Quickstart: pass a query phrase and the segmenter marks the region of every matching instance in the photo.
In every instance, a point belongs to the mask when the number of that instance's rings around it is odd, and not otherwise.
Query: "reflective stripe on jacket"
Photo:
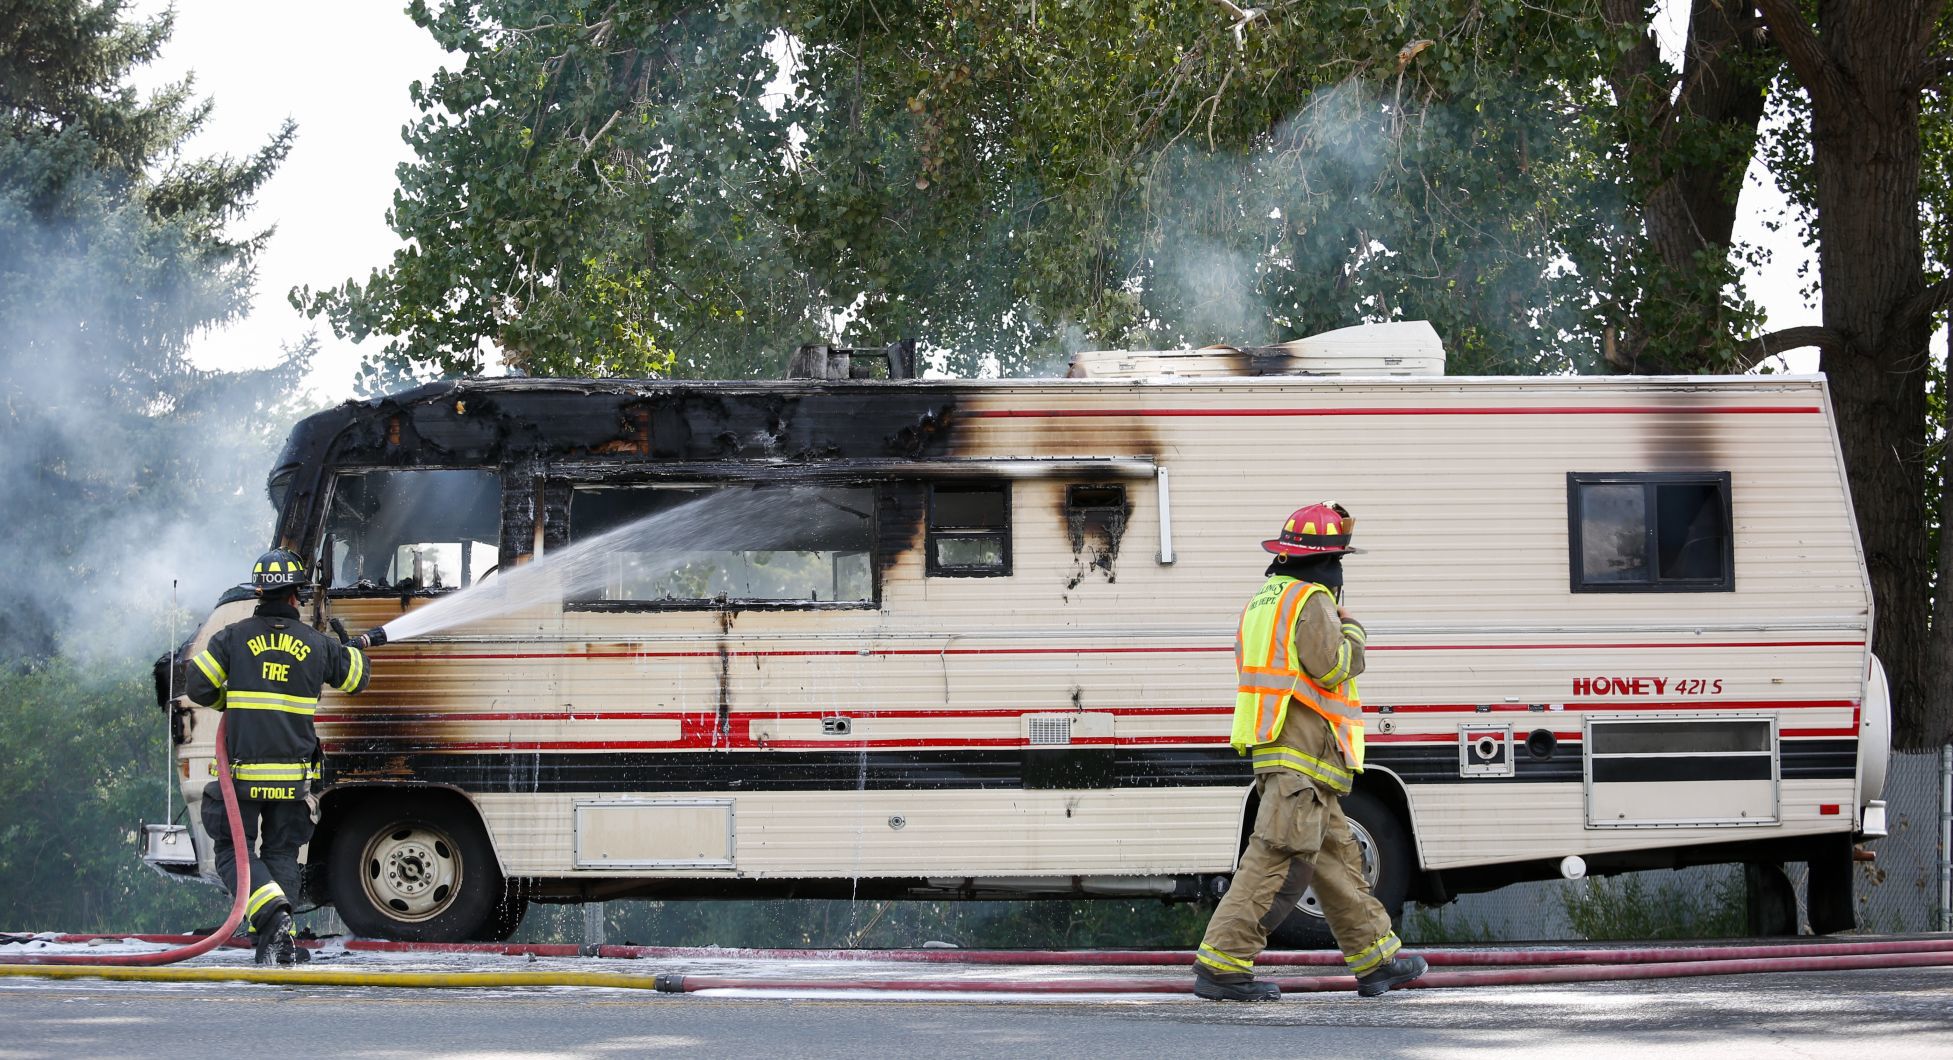
[[[187,693],[192,701],[228,712],[227,743],[236,781],[291,783],[320,779],[320,747],[313,724],[322,689],[330,686],[350,695],[365,689],[370,673],[363,653],[307,626],[293,607],[265,603],[251,616],[215,633],[205,650],[192,658]]]
[[[1341,791],[1348,791],[1351,774],[1363,769],[1364,745],[1362,714],[1352,664],[1353,653],[1364,643],[1364,630],[1355,622],[1342,623],[1343,641],[1333,665],[1318,678],[1309,675],[1302,664],[1294,632],[1306,604],[1317,594],[1330,593],[1326,587],[1284,575],[1271,576],[1242,612],[1236,640],[1237,697],[1230,742],[1240,754],[1254,753],[1256,766],[1291,768],[1320,780]],[[1291,748],[1268,747],[1280,736],[1290,700],[1304,704],[1330,724],[1345,763],[1332,763],[1301,754]]]

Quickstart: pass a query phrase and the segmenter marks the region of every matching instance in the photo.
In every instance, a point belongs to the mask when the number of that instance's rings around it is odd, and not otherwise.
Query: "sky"
[[[295,148],[260,196],[250,224],[277,229],[261,258],[253,310],[246,319],[202,335],[192,343],[191,359],[203,368],[232,369],[252,365],[315,330],[322,345],[308,383],[316,398],[327,403],[351,396],[355,366],[381,339],[358,345],[335,338],[324,321],[306,320],[285,298],[293,286],[330,287],[384,265],[400,242],[386,225],[398,165],[412,158],[400,131],[418,115],[407,95],[410,82],[427,78],[451,58],[404,14],[404,0],[343,0],[328,6],[224,0],[178,0],[176,32],[158,61],[138,73],[137,85],[150,88],[194,73],[199,93],[215,99],[215,109],[204,131],[189,146],[190,155],[242,154],[261,146],[287,116],[299,125]],[[1770,262],[1747,277],[1750,295],[1767,311],[1769,329],[1820,323],[1820,313],[1802,296],[1798,270],[1812,261],[1791,230],[1768,232],[1764,221],[1783,215],[1783,198],[1757,163],[1746,181],[1736,239],[1769,248]],[[1815,371],[1816,351],[1802,351],[1787,358],[1790,371]],[[168,6],[160,0],[147,0],[137,10],[154,13]]]
[[[298,123],[293,151],[260,194],[247,227],[277,229],[261,257],[253,309],[245,320],[202,334],[191,346],[192,360],[202,368],[234,369],[254,365],[316,329],[322,345],[308,384],[326,402],[351,396],[355,367],[376,340],[360,346],[334,338],[324,320],[307,320],[285,297],[294,286],[330,287],[384,265],[400,242],[386,224],[398,165],[413,158],[400,133],[417,115],[407,86],[439,69],[448,55],[404,14],[404,0],[340,0],[330,5],[230,0],[178,0],[175,32],[159,60],[137,74],[137,85],[148,88],[194,74],[198,94],[215,99],[215,109],[203,132],[187,147],[191,156],[246,153],[260,147],[287,117]],[[160,13],[168,4],[149,0],[137,10]]]

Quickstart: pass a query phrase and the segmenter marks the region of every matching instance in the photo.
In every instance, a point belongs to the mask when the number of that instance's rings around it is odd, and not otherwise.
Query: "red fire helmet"
[[[1354,522],[1348,511],[1338,503],[1320,502],[1299,509],[1289,516],[1277,538],[1263,542],[1263,548],[1269,552],[1286,556],[1305,556],[1359,553],[1363,551],[1350,546]]]

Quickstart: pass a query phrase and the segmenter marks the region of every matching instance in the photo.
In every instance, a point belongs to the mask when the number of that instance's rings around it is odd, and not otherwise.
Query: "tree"
[[[1604,339],[1606,364],[1613,370],[1647,373],[1746,370],[1762,357],[1745,338],[1762,322],[1756,308],[1740,296],[1741,260],[1732,242],[1741,183],[1754,153],[1771,81],[1782,60],[1763,35],[1760,20],[1751,7],[1714,0],[1693,0],[1680,50],[1683,65],[1678,69],[1663,58],[1654,30],[1655,6],[1646,0],[1603,0],[1602,15],[1615,38],[1601,53],[1613,59],[1607,78],[1613,101],[1611,124],[1632,228],[1638,236],[1618,260],[1574,248],[1581,272],[1603,279],[1602,288],[1611,291]]]
[[[431,365],[450,373],[478,372],[491,342],[509,366],[538,374],[653,375],[683,369],[742,375],[761,336],[798,329],[828,309],[790,267],[764,200],[788,148],[786,130],[760,98],[776,67],[764,48],[771,28],[748,17],[755,4],[736,2],[716,11],[675,3],[613,4],[502,0],[431,7],[415,0],[411,16],[466,63],[411,87],[424,115],[407,133],[420,160],[405,169],[391,222],[408,244],[367,281],[292,298],[356,340],[378,332],[390,338],[384,357],[394,366]]]
[[[1602,202],[1565,178],[1593,155],[1584,63],[1608,28],[1596,18],[1536,28],[1516,2],[1388,9],[1349,2],[1289,3],[1240,27],[1216,8],[1180,4],[1147,13],[1114,3],[878,6],[859,2],[734,3],[705,14],[675,3],[491,0],[412,11],[464,64],[414,88],[427,115],[409,131],[420,160],[406,170],[392,223],[408,244],[369,279],[293,298],[350,336],[386,335],[388,360],[470,371],[491,343],[513,365],[535,373],[677,372],[739,374],[823,334],[870,343],[913,334],[952,354],[957,368],[1021,371],[1078,342],[1266,341],[1382,315],[1426,315],[1445,327],[1467,368],[1570,367],[1598,349],[1582,284],[1552,266],[1568,246],[1620,241]]]
[[[186,927],[185,918],[214,912],[216,892],[169,886],[139,865],[132,829],[165,781],[164,722],[149,689],[148,663],[188,630],[169,627],[174,586],[199,613],[270,538],[270,515],[261,490],[279,422],[290,414],[311,343],[268,353],[260,370],[233,374],[198,370],[186,359],[189,339],[246,311],[264,233],[231,234],[293,141],[289,125],[244,159],[185,157],[182,146],[211,112],[186,80],[142,99],[127,82],[131,69],[155,57],[170,35],[170,15],[132,19],[123,0],[0,0],[0,375],[0,507],[8,521],[0,542],[0,895],[5,927],[70,928]]]
[[[1808,103],[1809,169],[1785,174],[1810,208],[1821,273],[1823,328],[1806,331],[1802,340],[1821,349],[1820,366],[1830,379],[1847,467],[1878,610],[1875,648],[1893,678],[1897,733],[1902,746],[1933,746],[1953,736],[1953,601],[1944,589],[1953,570],[1953,548],[1942,534],[1937,562],[1928,547],[1928,388],[1931,332],[1953,298],[1953,279],[1930,280],[1922,227],[1922,180],[1928,129],[1945,130],[1944,78],[1953,70],[1953,35],[1940,0],[1892,0],[1875,3],[1821,0],[1813,19],[1793,0],[1758,0],[1758,6]],[[1929,627],[1935,584],[1942,587]],[[1937,214],[1946,216],[1943,181]]]
[[[155,56],[170,32],[170,15],[131,21],[121,0],[0,0],[0,259],[0,479],[0,508],[9,512],[9,529],[0,544],[0,658],[45,658],[83,618],[109,618],[88,595],[141,588],[157,601],[170,589],[164,553],[174,536],[180,564],[204,533],[183,528],[205,515],[229,537],[263,517],[255,485],[250,491],[251,519],[225,520],[237,494],[238,447],[261,453],[269,423],[260,414],[290,393],[301,363],[273,353],[262,371],[230,377],[194,369],[185,356],[192,335],[235,318],[248,308],[255,257],[267,233],[233,236],[228,232],[292,144],[290,125],[249,158],[191,159],[179,149],[211,112],[186,80],[142,100],[125,82],[131,68]],[[196,570],[177,568],[181,580],[196,581]]]

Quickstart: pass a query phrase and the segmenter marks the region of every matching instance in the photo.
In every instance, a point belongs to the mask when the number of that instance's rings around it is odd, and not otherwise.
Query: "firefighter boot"
[[[1428,964],[1424,958],[1415,955],[1393,959],[1390,963],[1358,978],[1358,995],[1364,997],[1377,997],[1393,988],[1415,980],[1428,971]]]
[[[1204,967],[1196,966],[1194,992],[1197,997],[1208,1000],[1255,1002],[1262,1001],[1279,1001],[1281,996],[1279,987],[1271,982],[1258,982],[1251,979],[1235,982],[1219,982],[1212,978]]]
[[[277,908],[266,925],[256,933],[255,964],[265,964],[274,959],[279,965],[288,965],[310,958],[297,945],[295,928],[288,909],[282,905]]]

